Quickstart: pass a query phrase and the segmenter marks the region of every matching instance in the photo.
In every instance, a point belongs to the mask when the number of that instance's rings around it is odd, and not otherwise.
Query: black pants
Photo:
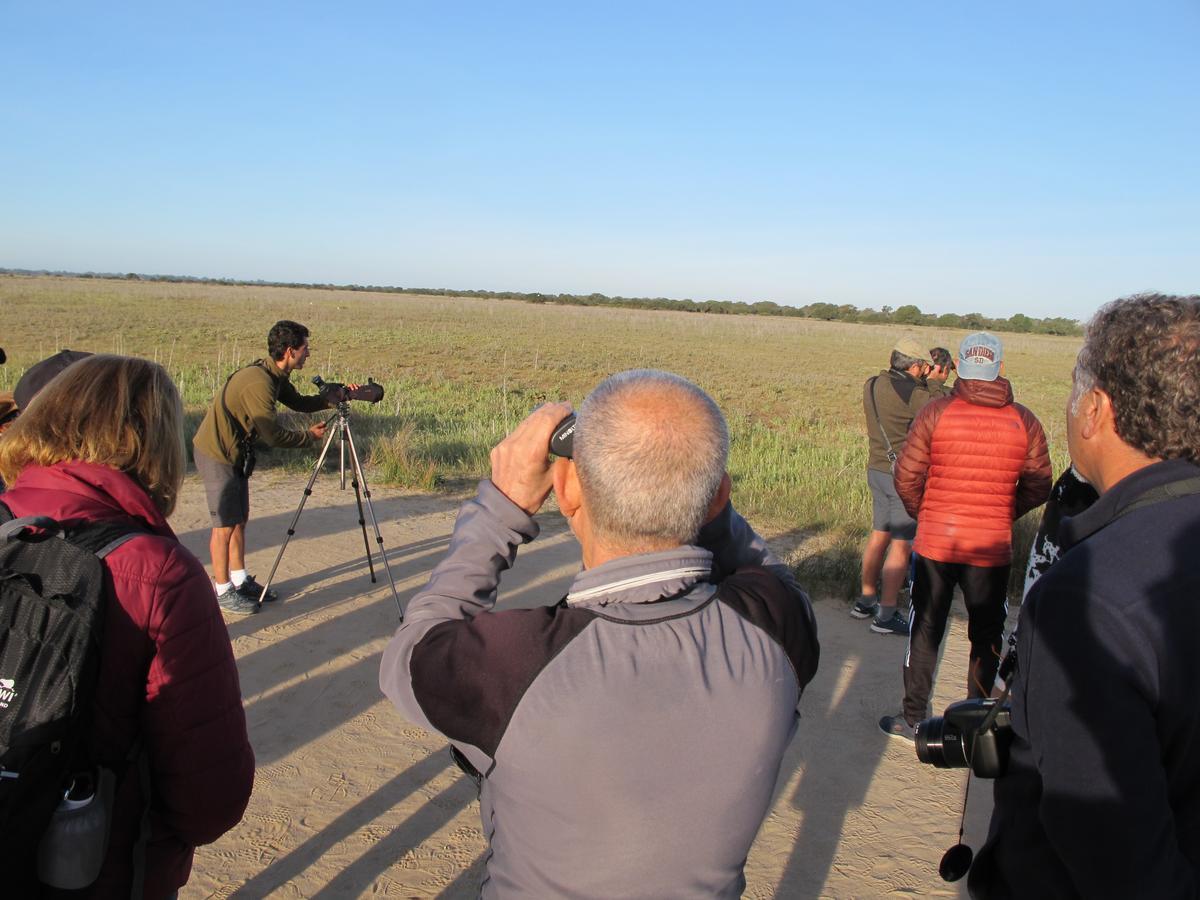
[[[967,689],[967,697],[986,697],[990,694],[1000,660],[1004,626],[1007,614],[1007,587],[1010,565],[985,567],[939,562],[918,556],[912,592],[912,618],[908,648],[903,669],[905,693],[903,705],[904,718],[912,725],[928,716],[933,677],[956,585],[961,586],[969,618],[968,633],[970,649]]]

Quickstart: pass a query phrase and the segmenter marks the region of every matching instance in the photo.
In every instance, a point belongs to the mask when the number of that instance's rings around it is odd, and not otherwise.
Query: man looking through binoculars
[[[815,622],[806,594],[729,502],[728,433],[724,417],[709,396],[685,379],[663,372],[635,371],[614,375],[591,392],[579,413],[571,448],[550,443],[572,408],[563,402],[539,408],[491,452],[491,475],[460,511],[447,555],[413,599],[382,660],[380,687],[410,721],[445,734],[481,784],[481,819],[489,845],[482,897],[557,895],[605,897],[741,896],[747,852],[768,809],[784,750],[798,724],[797,704],[819,661]],[[534,518],[552,490],[580,545],[583,567],[563,601],[532,609],[494,610],[501,575],[540,530]]]
[[[248,480],[254,468],[255,443],[282,448],[308,448],[325,437],[326,423],[317,423],[305,430],[285,428],[275,414],[278,402],[298,412],[317,412],[332,406],[323,396],[300,395],[290,381],[291,372],[303,368],[311,352],[308,328],[296,322],[282,319],[271,328],[267,338],[268,356],[232,373],[208,410],[193,440],[196,464],[205,487],[213,528],[210,543],[214,580],[219,604],[223,609],[239,615],[258,612],[262,587],[245,571],[245,530],[249,514]],[[265,600],[278,599],[274,591],[268,591]]]

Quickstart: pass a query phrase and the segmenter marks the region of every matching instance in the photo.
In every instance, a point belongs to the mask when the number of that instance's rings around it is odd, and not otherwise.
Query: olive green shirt
[[[286,375],[281,374],[269,360],[259,360],[235,372],[224,387],[224,407],[222,403],[222,392],[218,391],[194,437],[193,444],[196,451],[227,465],[235,465],[238,448],[237,434],[230,420],[231,414],[246,432],[253,435],[257,443],[284,448],[302,448],[314,445],[313,436],[306,430],[293,430],[282,427],[277,420],[275,404],[280,403],[298,412],[316,412],[330,407],[320,396],[299,394]]]
[[[908,429],[918,412],[933,399],[948,393],[943,384],[915,378],[907,372],[886,369],[866,381],[863,390],[863,401],[869,440],[869,453],[868,468],[891,474],[892,470],[880,426],[881,422],[895,454],[899,456],[907,441]],[[878,411],[878,420],[871,404],[872,392]]]

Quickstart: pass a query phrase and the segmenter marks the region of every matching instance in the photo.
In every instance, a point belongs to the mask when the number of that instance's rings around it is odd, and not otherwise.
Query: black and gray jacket
[[[408,607],[406,619],[384,653],[379,682],[384,692],[409,720],[444,734],[482,774],[481,812],[489,849],[482,896],[631,897],[740,896],[745,859],[770,801],[784,751],[797,726],[799,697],[816,670],[819,651],[813,614],[807,597],[732,506],[704,529],[697,545],[618,559],[578,574],[567,597],[553,606],[493,612],[500,573],[512,565],[518,546],[539,534],[536,522],[486,480],[459,513],[449,551]]]

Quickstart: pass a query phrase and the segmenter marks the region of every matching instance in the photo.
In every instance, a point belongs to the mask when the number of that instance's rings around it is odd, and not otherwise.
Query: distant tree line
[[[782,305],[772,301],[747,302],[724,300],[704,300],[610,296],[598,293],[585,295],[405,287],[355,284],[305,283],[166,275],[87,273],[0,268],[0,274],[247,286],[257,286],[516,300],[533,303],[679,311],[723,315],[753,315],[794,317],[871,324],[891,324],[1059,335],[1080,335],[1083,329],[1078,321],[1061,317],[1035,318],[1019,313],[1006,318],[987,317],[980,313],[924,313],[915,305],[860,309],[854,305],[817,302],[799,306]]]

